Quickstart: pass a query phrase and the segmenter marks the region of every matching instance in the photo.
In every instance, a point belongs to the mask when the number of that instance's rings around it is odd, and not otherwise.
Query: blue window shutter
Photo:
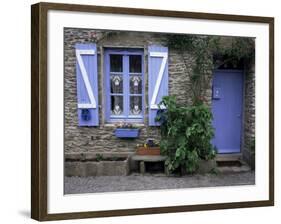
[[[77,97],[78,119],[78,126],[99,126],[98,95],[98,90],[97,55],[96,44],[75,44],[76,58],[76,69],[77,91]]]
[[[162,99],[162,97],[168,95],[168,48],[161,46],[152,45],[148,47],[148,84],[149,106],[148,104],[149,110],[149,126],[159,126],[159,122],[155,122],[156,114],[157,116],[158,105]]]

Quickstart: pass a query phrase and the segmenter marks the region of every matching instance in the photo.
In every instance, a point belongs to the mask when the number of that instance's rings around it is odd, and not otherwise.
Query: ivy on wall
[[[177,34],[173,35],[169,35],[167,45],[171,48],[178,51],[182,56],[182,58],[187,68],[187,64],[184,54],[189,51],[193,56],[195,61],[193,69],[193,73],[191,75],[191,89],[193,97],[193,103],[196,104],[199,102],[204,101],[203,95],[204,91],[208,86],[210,82],[210,75],[212,74],[213,70],[221,67],[227,64],[238,65],[242,60],[245,64],[246,70],[253,61],[255,52],[255,43],[253,38],[239,37],[229,37],[211,36],[189,35],[184,35]]]

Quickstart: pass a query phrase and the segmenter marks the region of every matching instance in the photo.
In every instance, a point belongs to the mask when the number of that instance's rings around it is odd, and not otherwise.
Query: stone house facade
[[[81,158],[84,156],[90,156],[99,153],[124,155],[133,154],[136,149],[136,144],[143,143],[149,138],[160,139],[159,127],[150,125],[149,122],[150,116],[149,75],[149,46],[167,46],[167,35],[158,33],[134,32],[127,32],[123,31],[117,32],[98,30],[69,28],[65,28],[64,33],[64,130],[64,136],[65,154],[66,158]],[[135,120],[134,125],[140,128],[140,137],[133,140],[123,139],[116,138],[114,134],[115,126],[120,120],[113,121],[108,118],[108,113],[112,113],[115,107],[108,104],[108,99],[115,99],[115,103],[121,102],[125,105],[125,99],[117,101],[118,95],[108,97],[106,91],[109,91],[106,85],[106,77],[108,62],[106,58],[107,52],[117,50],[121,55],[123,51],[132,52],[141,52],[142,58],[142,62],[140,66],[138,60],[126,61],[125,57],[122,58],[123,68],[131,70],[130,66],[135,67],[141,66],[142,74],[141,80],[142,84],[141,96],[142,100],[136,100],[138,95],[133,96],[129,94],[128,99],[134,99],[138,105],[137,108],[128,103],[127,112],[130,114],[133,109],[141,109],[142,116],[140,120]],[[91,44],[95,43],[97,66],[97,81],[96,85],[97,91],[96,98],[98,111],[96,115],[98,120],[98,124],[93,126],[79,126],[78,104],[77,93],[77,56],[76,52],[77,44]],[[167,67],[168,81],[168,94],[176,96],[178,102],[182,104],[191,104],[190,79],[190,74],[193,72],[194,58],[192,54],[187,52],[183,55],[176,50],[172,49],[168,49]],[[255,104],[254,69],[252,68],[247,72],[243,72],[243,106],[241,140],[241,145],[240,150],[246,160],[249,160],[249,153],[252,142],[255,136]],[[208,105],[212,108],[213,88],[213,72],[210,70],[210,82],[204,93]],[[116,67],[121,61],[117,58],[111,65]],[[125,62],[128,68],[123,67]],[[127,80],[129,87],[131,82]],[[130,119],[124,119],[129,123]],[[126,110],[123,106],[122,110]]]

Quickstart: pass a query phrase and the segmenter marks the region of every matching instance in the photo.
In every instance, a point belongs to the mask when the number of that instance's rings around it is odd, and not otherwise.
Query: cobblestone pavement
[[[178,177],[168,177],[162,174],[153,174],[141,175],[137,173],[134,173],[128,176],[110,176],[88,177],[65,177],[65,194],[85,193],[106,192],[129,191],[145,190],[168,189],[188,188],[203,187],[228,186],[239,185],[251,185],[255,184],[255,172],[242,172],[244,173],[222,174],[209,174],[201,175],[197,174]]]

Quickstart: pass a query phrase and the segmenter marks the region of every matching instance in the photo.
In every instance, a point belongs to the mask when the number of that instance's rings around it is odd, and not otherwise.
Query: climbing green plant
[[[161,125],[161,139],[160,144],[161,154],[166,155],[167,156],[166,165],[171,172],[182,166],[188,173],[192,173],[197,170],[199,161],[201,159],[208,160],[214,158],[215,154],[215,150],[210,142],[214,134],[214,132],[211,124],[212,116],[209,108],[204,103],[190,106],[181,106],[176,103],[176,98],[173,96],[165,96],[160,104],[165,105],[166,109],[164,110],[159,110],[156,119]]]
[[[185,35],[176,34],[172,35],[169,35],[167,43],[170,48],[178,51],[181,55],[186,68],[188,68],[187,60],[185,56],[186,52],[190,53],[194,59],[192,70],[190,77],[191,83],[190,88],[193,98],[193,103],[195,104],[200,103],[205,100],[204,97],[204,90],[206,90],[210,84],[211,75],[214,69],[216,69],[222,66],[227,63],[235,63],[237,64],[240,60],[244,60],[248,64],[253,63],[254,56],[255,50],[255,44],[253,38],[239,37],[227,37],[213,36],[191,35]]]
[[[194,105],[203,101],[204,101],[203,94],[204,96],[204,91],[207,87],[210,81],[210,73],[213,69],[213,62],[211,53],[210,49],[211,49],[215,42],[211,37],[207,36],[183,35],[177,35],[170,35],[168,38],[168,44],[169,48],[173,49],[178,51],[182,57],[182,61],[184,62],[186,68],[188,68],[188,65],[185,54],[187,52],[192,53],[191,54],[194,59],[192,70],[190,77],[191,83],[190,88],[192,95]]]

